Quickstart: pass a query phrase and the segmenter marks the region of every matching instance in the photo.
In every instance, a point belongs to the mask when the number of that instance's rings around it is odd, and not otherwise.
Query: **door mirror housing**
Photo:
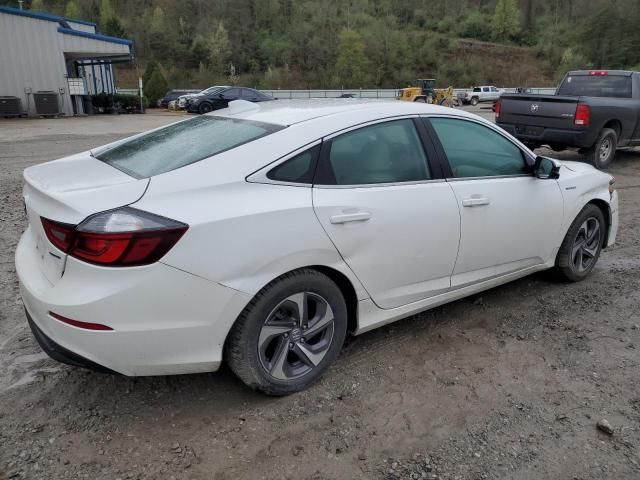
[[[533,171],[535,176],[540,179],[558,179],[560,176],[560,170],[561,164],[557,161],[550,158],[541,156],[537,156],[534,164]]]

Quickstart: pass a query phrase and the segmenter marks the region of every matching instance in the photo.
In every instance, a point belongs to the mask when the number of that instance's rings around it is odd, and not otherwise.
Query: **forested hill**
[[[640,64],[640,0],[249,0],[25,0],[25,8],[96,21],[103,33],[135,39],[136,61],[143,70],[150,60],[158,61],[170,87],[198,87],[234,81],[263,88],[400,87],[421,76],[435,77],[439,86],[449,85],[464,86],[486,82],[503,86],[552,84],[566,69],[582,67],[631,68]],[[17,0],[0,0],[0,4],[17,6]]]

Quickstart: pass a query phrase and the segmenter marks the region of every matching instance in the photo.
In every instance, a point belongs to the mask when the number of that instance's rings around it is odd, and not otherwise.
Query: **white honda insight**
[[[96,149],[25,169],[24,197],[29,224],[16,249],[16,266],[29,325],[41,346],[52,357],[63,362],[132,375],[157,375],[215,371],[224,360],[247,385],[271,394],[286,394],[308,387],[336,359],[348,332],[357,334],[447,302],[464,297],[544,269],[554,268],[568,281],[582,280],[592,271],[602,249],[614,243],[618,226],[618,200],[611,176],[584,164],[538,157],[510,135],[485,120],[459,110],[406,102],[280,101],[257,105],[238,100],[223,110],[163,127]]]

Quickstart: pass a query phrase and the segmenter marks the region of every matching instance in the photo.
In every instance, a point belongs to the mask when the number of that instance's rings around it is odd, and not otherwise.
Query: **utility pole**
[[[23,10],[23,6],[24,0],[18,0],[19,5],[19,9],[22,10]]]

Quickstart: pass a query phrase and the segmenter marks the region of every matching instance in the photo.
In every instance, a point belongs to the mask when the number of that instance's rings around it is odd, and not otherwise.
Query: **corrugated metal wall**
[[[68,64],[72,65],[70,58],[91,58],[103,55],[118,55],[126,57],[130,51],[128,45],[63,33],[58,31],[60,24],[56,22],[0,12],[0,96],[16,96],[21,98],[24,110],[31,114],[36,114],[33,93],[40,91],[54,91],[58,96],[60,111],[66,115],[73,115],[74,112],[66,76],[77,77],[73,68],[68,68]],[[86,93],[91,94],[103,92],[115,93],[113,70],[111,64],[96,64],[84,66]],[[92,34],[95,33],[95,27],[81,23],[68,22],[73,29]],[[97,63],[96,60],[89,61],[81,60],[82,63]],[[76,102],[78,111],[82,111],[80,102]]]
[[[0,13],[0,96],[16,96],[21,98],[24,110],[29,109],[29,113],[35,114],[35,108],[32,94],[25,93],[25,89],[30,89],[34,92],[41,91],[57,91],[62,111],[67,114],[73,114],[69,94],[60,94],[60,88],[67,92],[65,59],[59,41],[60,35],[57,31],[58,24],[54,22]]]

